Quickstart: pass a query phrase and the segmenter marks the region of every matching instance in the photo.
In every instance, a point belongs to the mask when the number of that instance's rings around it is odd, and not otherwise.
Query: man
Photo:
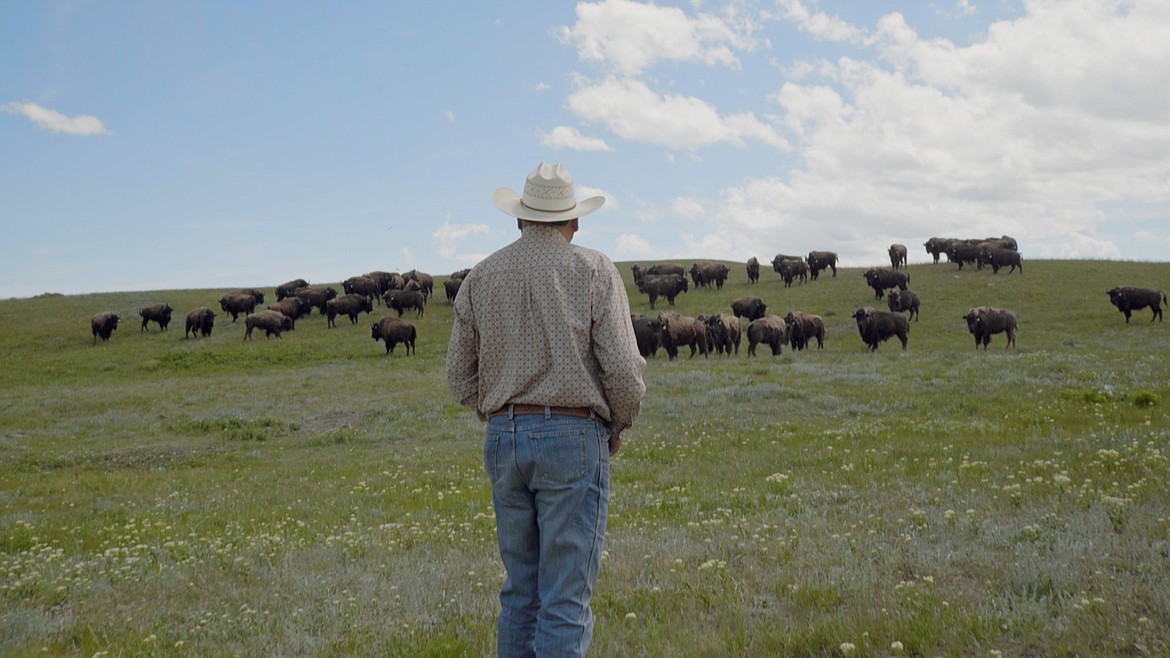
[[[516,219],[522,237],[479,262],[464,279],[454,303],[455,315],[445,369],[451,394],[488,422],[484,447],[485,470],[491,483],[499,549],[507,574],[500,596],[498,631],[498,656],[584,656],[592,639],[593,622],[590,600],[599,569],[608,510],[609,460],[621,447],[621,434],[636,419],[645,387],[641,377],[646,363],[637,350],[625,288],[613,263],[604,254],[570,244],[580,219],[603,205],[604,196],[576,202],[571,176],[563,165],[541,163],[527,178],[522,196],[504,187],[492,194],[495,206]]]

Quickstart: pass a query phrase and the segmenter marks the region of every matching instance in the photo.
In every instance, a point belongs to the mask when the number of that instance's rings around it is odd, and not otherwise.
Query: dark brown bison
[[[739,318],[732,314],[714,314],[704,319],[707,329],[708,346],[718,354],[731,356],[733,352],[737,356],[742,337],[742,325]]]
[[[405,345],[407,355],[416,353],[415,344],[417,332],[415,326],[411,323],[397,317],[385,316],[371,325],[372,338],[376,341],[380,340],[384,341],[387,355],[391,353],[399,342]]]
[[[1161,303],[1167,303],[1167,297],[1165,292],[1152,289],[1129,287],[1114,287],[1107,292],[1113,305],[1124,314],[1127,325],[1130,320],[1133,311],[1148,307],[1153,311],[1151,322],[1157,319],[1160,323],[1163,318]]]
[[[705,326],[694,317],[684,316],[674,312],[663,312],[658,314],[658,320],[662,323],[661,336],[661,343],[668,355],[668,360],[673,360],[678,356],[680,347],[689,346],[691,351],[689,358],[693,358],[697,351],[707,357],[707,348]]]
[[[810,270],[809,265],[802,260],[786,260],[781,262],[778,271],[784,282],[784,287],[791,287],[793,281],[799,279],[801,284],[806,283],[809,277]]]
[[[670,263],[658,263],[647,268],[646,275],[673,275],[686,276],[685,268],[681,265]]]
[[[352,324],[356,324],[361,312],[372,313],[373,305],[369,297],[356,293],[351,293],[326,301],[327,327],[336,327],[335,318],[340,315],[348,316]]]
[[[680,294],[687,292],[689,288],[688,280],[684,274],[670,274],[660,275],[646,274],[643,278],[639,290],[648,296],[651,309],[656,307],[657,298],[661,296],[666,298],[670,306],[674,306],[676,297]]]
[[[309,287],[309,282],[303,279],[299,278],[287,282],[277,286],[275,290],[276,296],[278,302],[290,297],[295,296],[296,291],[301,288]]]
[[[426,301],[426,295],[420,290],[391,290],[386,293],[384,300],[388,306],[397,312],[400,318],[407,309],[416,309],[416,317],[420,317],[424,314]]]
[[[253,330],[257,328],[264,330],[266,338],[274,335],[280,340],[282,331],[292,330],[292,320],[280,312],[269,310],[263,310],[248,314],[245,319],[246,332],[244,337],[245,341],[251,339]]]
[[[977,269],[981,269],[984,263],[983,252],[976,244],[970,244],[969,242],[958,240],[953,240],[946,248],[945,252],[950,262],[954,262],[958,265],[958,269],[962,270],[964,264],[971,263],[975,264]]]
[[[986,351],[991,335],[999,333],[1005,333],[1007,338],[1006,348],[1016,346],[1017,317],[1012,311],[991,307],[972,307],[963,317],[967,322],[969,331],[974,337],[976,350],[981,344]]]
[[[185,339],[189,336],[195,336],[210,337],[216,315],[210,308],[204,307],[200,307],[189,312],[186,317],[186,322]]]
[[[295,322],[300,318],[310,314],[312,307],[305,299],[295,296],[291,296],[268,306],[268,310],[273,310],[281,313],[291,319],[293,323],[293,328],[295,331]]]
[[[156,304],[147,307],[141,308],[138,314],[142,317],[141,327],[141,331],[148,331],[148,323],[153,321],[159,324],[161,331],[166,331],[171,320],[173,309],[169,304]]]
[[[343,291],[347,295],[358,295],[366,297],[372,300],[379,296],[379,286],[377,281],[371,277],[362,275],[351,277],[342,282]]]
[[[984,248],[981,255],[982,261],[992,267],[993,274],[997,274],[1000,268],[1010,266],[1009,274],[1013,272],[1018,268],[1022,275],[1022,255],[1017,251],[1004,248]]]
[[[773,356],[779,355],[782,351],[782,347],[785,337],[787,326],[783,318],[771,314],[754,320],[749,323],[746,330],[748,341],[748,355],[752,357],[756,356],[756,348],[760,343],[769,345]]]
[[[464,279],[471,272],[471,268],[464,268],[464,269],[454,272],[450,276],[451,279]]]
[[[837,253],[829,251],[810,251],[805,261],[809,269],[809,276],[814,280],[818,279],[819,272],[827,269],[831,269],[833,273],[833,277],[836,277],[838,256]]]
[[[897,288],[901,290],[906,290],[910,279],[910,275],[904,271],[887,268],[872,268],[863,273],[868,285],[875,291],[875,298],[880,299],[884,296],[885,289]]]
[[[431,275],[413,269],[403,274],[406,280],[413,280],[418,282],[425,298],[429,299],[429,297],[433,292],[434,279]]]
[[[734,315],[738,318],[746,318],[749,322],[764,317],[768,307],[760,297],[741,297],[734,299],[729,303]]]
[[[907,247],[902,244],[896,243],[889,246],[888,251],[892,269],[899,269],[907,265],[908,254]]]
[[[797,311],[791,311],[784,318],[786,326],[786,340],[792,349],[797,351],[803,349],[807,346],[810,339],[816,339],[818,349],[823,349],[825,330],[823,319],[818,315]]]
[[[892,289],[887,296],[887,301],[890,311],[895,312],[907,312],[910,319],[917,321],[919,312],[920,301],[918,295],[913,291],[908,289],[904,290]]]
[[[463,279],[461,278],[452,278],[444,281],[444,288],[447,300],[449,303],[453,303],[461,286]]]
[[[909,326],[907,318],[899,313],[877,310],[870,307],[864,307],[856,310],[853,316],[857,324],[859,334],[866,345],[867,351],[876,351],[880,343],[894,336],[898,337],[902,345],[903,350],[907,349]]]
[[[257,307],[265,302],[265,294],[261,291],[257,289],[240,289],[234,293],[237,294],[246,294],[254,297]]]
[[[295,296],[308,302],[311,308],[317,308],[322,315],[326,315],[326,303],[330,300],[336,298],[338,294],[334,288],[330,287],[323,288],[310,286],[295,290]]]
[[[802,257],[793,255],[776,254],[771,262],[773,270],[779,275],[781,272],[781,264],[787,261],[797,261],[804,262]]]
[[[652,318],[639,314],[631,314],[631,321],[639,351],[643,358],[649,358],[655,355],[661,344],[662,321],[657,318]]]
[[[120,317],[112,312],[106,311],[94,315],[91,319],[91,329],[94,339],[94,345],[100,337],[103,342],[109,339],[113,331],[117,328]]]
[[[944,254],[950,241],[948,238],[930,237],[924,244],[927,253],[933,257],[933,262],[937,264],[940,259],[940,254]]]
[[[721,289],[726,280],[729,270],[727,266],[721,263],[713,263],[705,261],[698,261],[693,264],[689,271],[692,281],[696,288],[705,287],[709,288],[713,286],[717,289]]]
[[[220,298],[219,302],[222,310],[232,316],[232,321],[235,322],[240,314],[246,315],[254,311],[258,302],[255,295],[247,292],[236,292],[227,294]]]
[[[372,271],[362,275],[373,279],[377,286],[377,291],[374,296],[378,298],[390,288],[394,273],[383,271]]]
[[[639,264],[633,264],[631,268],[635,285],[640,289],[643,281],[647,273],[647,268]]]
[[[746,270],[748,278],[750,284],[758,283],[759,279],[759,262],[757,258],[753,256],[746,261]]]

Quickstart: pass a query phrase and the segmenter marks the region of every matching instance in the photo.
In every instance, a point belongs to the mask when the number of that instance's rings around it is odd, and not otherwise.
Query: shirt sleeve
[[[593,350],[600,367],[602,388],[611,412],[610,433],[619,434],[633,423],[640,411],[641,401],[646,391],[642,376],[647,362],[639,353],[630,317],[629,303],[622,280],[615,266],[605,257],[595,276],[593,288],[593,303],[595,311],[592,334]]]
[[[478,415],[479,388],[478,365],[478,334],[471,308],[469,282],[466,278],[454,302],[454,319],[447,352],[445,371],[448,389],[460,404],[476,410]]]

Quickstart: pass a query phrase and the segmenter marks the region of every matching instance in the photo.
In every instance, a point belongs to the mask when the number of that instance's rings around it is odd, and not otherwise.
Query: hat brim
[[[554,212],[537,210],[524,205],[519,194],[508,188],[500,187],[493,194],[492,199],[497,208],[509,216],[530,221],[552,223],[582,217],[599,209],[605,202],[605,196],[596,196],[585,199],[576,203],[574,207],[567,210]]]

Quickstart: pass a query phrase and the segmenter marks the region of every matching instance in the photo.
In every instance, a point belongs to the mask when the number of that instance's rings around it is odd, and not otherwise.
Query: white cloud
[[[548,84],[543,82],[539,82],[532,88],[536,91],[546,91],[551,89],[551,86]]]
[[[600,210],[602,212],[613,210],[619,207],[617,199],[605,191],[601,189],[583,185],[575,184],[574,189],[576,196],[578,200],[586,199],[595,196],[603,196],[605,199],[605,203]]]
[[[602,138],[588,137],[580,133],[576,128],[565,126],[559,126],[547,133],[541,133],[539,136],[541,144],[547,147],[558,150],[563,149],[569,149],[581,151],[597,151],[612,152],[613,150]]]
[[[611,77],[596,83],[578,80],[580,87],[566,99],[569,109],[584,121],[601,124],[621,138],[637,142],[654,144],[676,149],[693,150],[724,142],[742,146],[747,141],[759,142],[785,150],[789,144],[773,127],[759,120],[751,113],[720,115],[716,106],[699,98],[681,95],[659,95],[644,82],[636,79]]]
[[[436,250],[439,255],[445,257],[450,257],[454,256],[464,241],[470,238],[485,236],[495,236],[500,232],[485,224],[453,224],[448,217],[432,234],[432,239],[436,244]],[[404,254],[409,262],[414,258],[409,254]]]
[[[687,16],[681,9],[628,0],[605,0],[595,3],[579,2],[576,7],[577,21],[573,27],[561,27],[558,34],[563,42],[575,45],[581,60],[598,62],[623,75],[635,76],[661,61],[700,63],[710,66],[738,67],[737,51],[752,51],[767,44],[752,36],[757,27],[749,18],[741,16],[731,8],[723,17],[708,13],[700,13],[693,17]]]
[[[777,0],[777,4],[786,19],[792,22],[802,31],[809,34],[817,39],[836,42],[860,43],[865,37],[865,31],[835,16],[830,16],[823,12],[815,12],[810,10],[799,0]]]
[[[664,258],[663,252],[655,248],[641,235],[633,234],[620,234],[615,241],[615,260],[632,260]]]
[[[453,124],[456,123],[456,117],[454,111],[448,109],[443,112],[444,117],[448,122]]]
[[[705,212],[705,208],[702,200],[694,197],[677,197],[671,201],[671,209],[678,215],[687,219],[694,219],[703,216]]]
[[[79,136],[110,135],[112,134],[97,117],[89,115],[77,115],[70,117],[54,110],[42,107],[34,103],[28,102],[11,102],[0,106],[0,111],[15,114],[21,115],[35,123],[39,127],[48,131]]]

